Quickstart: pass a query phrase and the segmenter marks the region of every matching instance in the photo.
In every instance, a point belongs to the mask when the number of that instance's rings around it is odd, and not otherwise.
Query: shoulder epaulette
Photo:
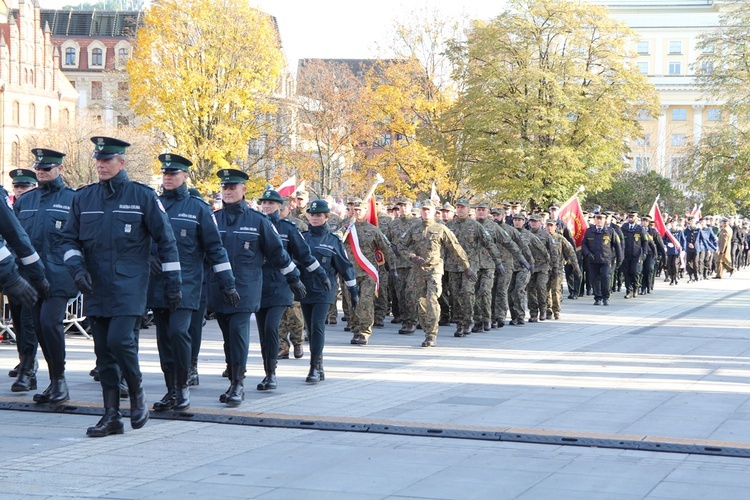
[[[149,186],[149,185],[139,181],[132,181],[133,183],[143,187],[147,188],[151,191],[155,191],[153,187]]]
[[[189,198],[198,200],[202,202],[204,204],[210,207],[211,206],[206,200],[201,197],[193,195],[189,195]]]

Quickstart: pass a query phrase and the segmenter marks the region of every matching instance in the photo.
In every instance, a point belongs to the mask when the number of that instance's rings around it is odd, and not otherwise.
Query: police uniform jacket
[[[663,243],[665,247],[666,251],[666,255],[680,256],[680,249],[685,249],[686,247],[685,239],[683,231],[671,232],[671,234],[680,245],[679,249],[666,234],[666,232],[663,238]]]
[[[301,273],[305,271],[309,274],[317,276],[319,280],[323,280],[324,270],[311,252],[309,247],[295,223],[285,219],[281,219],[278,212],[268,215],[269,221],[274,225],[281,239],[282,245],[297,266]],[[263,290],[260,307],[265,308],[276,306],[291,306],[294,299],[293,294],[285,278],[278,269],[274,267],[265,261],[262,267],[263,279]]]
[[[38,188],[27,192],[16,201],[13,208],[21,224],[28,234],[32,244],[39,254],[45,269],[45,273],[50,285],[50,296],[71,298],[78,294],[78,290],[71,276],[64,265],[62,245],[63,229],[68,218],[75,190],[65,185],[61,176],[52,181],[40,184]]]
[[[701,234],[702,232],[705,247],[704,250],[713,252],[718,250],[718,240],[716,235],[710,227],[705,228],[701,229]]]
[[[356,278],[353,264],[347,257],[343,243],[339,237],[330,232],[327,223],[319,227],[310,226],[308,231],[301,233],[312,254],[328,277],[331,283],[336,283],[336,274],[342,276],[347,287],[356,286]],[[301,268],[301,278],[307,290],[307,296],[299,301],[304,304],[321,303],[332,304],[336,302],[336,289],[335,285],[331,290],[324,290],[321,281],[305,268]]]
[[[639,224],[634,224],[624,223],[621,227],[623,234],[623,255],[625,259],[641,259],[645,256],[647,251],[646,246],[646,230]]]
[[[165,191],[159,198],[164,206],[176,240],[181,270],[182,284],[182,300],[178,308],[197,310],[200,306],[201,296],[204,279],[204,258],[208,259],[208,265],[214,269],[222,289],[234,287],[234,275],[215,220],[209,205],[199,198],[189,195],[185,184],[176,189]],[[161,274],[157,275],[151,274],[147,304],[152,308],[168,308],[165,293],[166,282]],[[152,255],[158,256],[158,248],[152,244]]]
[[[145,312],[150,269],[149,262],[152,241],[157,244],[159,258],[162,263],[162,277],[174,289],[179,290],[181,282],[179,257],[172,229],[165,212],[153,189],[143,184],[130,181],[124,169],[110,179],[89,185],[75,192],[69,217],[63,229],[63,247],[65,264],[72,277],[83,267],[91,274],[94,294],[85,295],[86,311],[88,315],[108,317],[121,316],[140,316]]]
[[[10,270],[18,271],[18,266],[12,261],[14,253],[25,275],[34,281],[40,281],[46,276],[43,264],[29,237],[11,208],[8,192],[0,185],[0,232],[0,259],[4,264],[9,281],[3,278],[3,285],[10,284],[19,277]],[[6,263],[6,259],[11,260],[10,264]],[[1,276],[7,276],[3,272]]]
[[[654,227],[649,227],[648,231],[652,238],[653,243],[655,250],[655,255],[660,255],[663,259],[666,255],[666,250],[661,236],[658,230]]]
[[[276,230],[266,215],[249,207],[244,199],[237,203],[227,205],[215,213],[217,224],[235,276],[236,288],[241,298],[237,308],[225,303],[222,298],[220,280],[213,268],[210,272],[208,282],[208,309],[215,312],[225,314],[256,312],[260,307],[264,281],[262,269],[264,262],[278,270],[288,283],[295,283],[299,278],[299,272],[286,251]]]
[[[683,230],[685,244],[684,249],[686,253],[696,253],[705,251],[705,242],[700,228],[696,227],[694,228],[688,227]]]
[[[582,255],[584,260],[595,264],[606,264],[611,265],[614,257],[618,262],[623,262],[623,252],[622,248],[617,242],[617,235],[611,227],[604,226],[600,229],[594,226],[590,226],[586,231],[581,247]]]

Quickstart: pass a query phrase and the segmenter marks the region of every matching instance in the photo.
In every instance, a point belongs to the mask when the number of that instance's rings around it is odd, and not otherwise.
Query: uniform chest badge
[[[180,236],[184,238],[187,237],[187,233],[186,229],[181,229],[180,234]]]
[[[55,224],[55,228],[57,229],[61,229],[62,227],[62,221],[56,221]]]
[[[250,242],[245,242],[244,244],[244,248],[246,249],[250,249]]]
[[[640,236],[642,235],[638,234],[635,234],[634,237],[635,241],[639,241],[640,240]]]
[[[603,242],[606,246],[607,245],[610,243],[610,236],[605,235],[603,238]]]
[[[131,225],[132,224],[125,224],[124,231],[124,232],[128,234],[131,233],[132,228]]]

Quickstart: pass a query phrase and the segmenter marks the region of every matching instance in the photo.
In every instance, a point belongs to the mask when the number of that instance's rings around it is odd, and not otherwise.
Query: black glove
[[[401,256],[397,246],[395,243],[391,243],[390,247],[395,255],[400,258]]]
[[[348,287],[348,289],[350,296],[350,300],[352,309],[356,309],[358,304],[359,304],[359,297],[360,287],[357,285],[353,285],[355,286]]]
[[[390,278],[394,280],[398,279],[399,276],[397,271],[395,268],[389,270],[389,274]]]
[[[501,262],[496,265],[496,269],[497,273],[501,275],[504,274],[505,270],[504,266]]]
[[[294,294],[301,299],[305,298],[307,294],[306,288],[303,283],[299,280],[289,284],[289,285]]]
[[[150,254],[149,259],[150,271],[152,275],[157,276],[162,273],[162,264],[158,257]]]
[[[519,263],[529,271],[533,270],[531,265],[525,258],[521,257],[521,258],[519,261]]]
[[[222,291],[222,297],[223,301],[233,307],[237,307],[239,303],[241,298],[236,289],[234,285],[223,290]]]
[[[588,253],[586,257],[590,262],[594,262],[596,259],[595,255],[591,253]]]
[[[323,272],[318,278],[321,283],[323,287],[326,291],[330,291],[332,287],[332,284],[329,278],[325,272]]]
[[[421,266],[425,264],[425,259],[419,256],[416,255],[411,257],[410,258],[409,260],[413,263],[419,266]]]
[[[170,312],[173,312],[177,310],[182,300],[182,295],[181,291],[179,287],[168,288],[165,292],[165,296]]]
[[[51,290],[51,286],[48,280],[45,277],[40,280],[33,280],[32,282],[34,287],[37,291],[40,299],[45,300],[49,298]]]
[[[18,275],[18,279],[12,283],[4,287],[3,292],[9,296],[12,300],[16,300],[26,307],[32,307],[38,301],[38,293],[31,284],[22,277]]]
[[[464,274],[468,277],[471,282],[476,282],[478,281],[478,277],[474,270],[470,268],[467,268],[464,272]]]
[[[74,281],[77,287],[82,293],[87,294],[93,294],[93,288],[92,279],[89,273],[85,269],[81,269],[75,273],[74,277]]]

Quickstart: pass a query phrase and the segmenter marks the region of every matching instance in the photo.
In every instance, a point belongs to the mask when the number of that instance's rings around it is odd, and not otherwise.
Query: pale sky
[[[383,44],[396,19],[407,21],[410,14],[426,5],[449,17],[460,17],[466,15],[471,18],[488,19],[500,13],[507,0],[378,0],[374,1],[348,0],[248,0],[253,4],[277,18],[284,48],[290,69],[295,70],[297,60],[301,58],[371,58],[376,56],[376,42]],[[60,8],[64,5],[75,4],[77,0],[39,0],[42,8]]]

